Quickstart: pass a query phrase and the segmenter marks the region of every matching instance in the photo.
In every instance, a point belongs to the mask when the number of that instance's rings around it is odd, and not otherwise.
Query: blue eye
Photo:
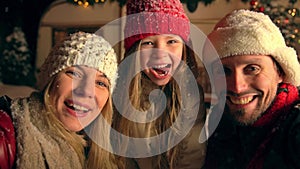
[[[82,77],[80,73],[72,70],[68,70],[67,69],[66,74],[72,77],[79,78],[81,78]]]
[[[96,85],[100,87],[103,87],[108,88],[109,85],[106,83],[102,81],[96,81]]]

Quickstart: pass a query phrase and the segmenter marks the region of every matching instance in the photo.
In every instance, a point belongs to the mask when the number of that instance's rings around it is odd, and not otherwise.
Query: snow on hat
[[[186,42],[188,42],[190,31],[190,23],[188,18],[186,15],[182,5],[179,0],[130,0],[127,4],[127,12],[125,28],[125,49],[127,50],[136,42],[142,39],[152,35],[163,34],[173,34],[178,35]]]
[[[220,58],[238,55],[269,55],[275,59],[279,64],[282,68],[285,74],[285,77],[283,82],[290,83],[296,86],[300,85],[300,65],[297,59],[296,51],[292,48],[286,46],[285,40],[281,33],[279,29],[272,21],[268,16],[262,13],[248,10],[240,9],[242,10],[236,10],[231,13],[227,15],[218,22],[212,32],[208,36],[208,38],[216,50]],[[213,60],[209,61],[209,57],[204,55],[205,62],[212,62]]]
[[[58,43],[55,47],[53,47],[50,53],[41,67],[40,72],[38,76],[38,81],[37,85],[40,90],[43,90],[48,83],[49,83],[51,78],[58,73],[66,68],[73,66],[82,65],[92,68],[94,68],[104,73],[109,80],[111,85],[110,92],[112,92],[116,82],[118,76],[117,71],[117,60],[116,55],[113,49],[109,43],[102,37],[95,34],[86,33],[82,32],[79,32],[72,34],[68,37],[62,43]]]

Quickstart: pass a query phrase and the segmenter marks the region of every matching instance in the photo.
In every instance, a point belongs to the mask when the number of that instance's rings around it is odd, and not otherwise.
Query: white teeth
[[[231,102],[234,104],[243,104],[241,105],[249,103],[251,100],[252,102],[253,96],[250,97],[238,98],[230,97]]]
[[[163,76],[164,76],[169,72],[164,72],[164,74],[157,74],[162,77]]]
[[[72,107],[73,107],[77,110],[84,111],[88,111],[88,109],[82,106],[74,104],[70,103],[72,104],[67,104]]]
[[[157,65],[153,66],[153,68],[160,69],[160,68],[164,68],[168,66],[168,64],[164,64],[166,65]]]

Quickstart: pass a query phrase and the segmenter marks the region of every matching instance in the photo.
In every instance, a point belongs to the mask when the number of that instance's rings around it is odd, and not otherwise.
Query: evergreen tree
[[[268,15],[273,21],[280,29],[286,41],[286,45],[296,48],[300,46],[300,9],[298,5],[298,9],[296,6],[297,0],[289,0],[285,1],[273,0],[248,0],[250,3],[250,9],[254,11],[262,12]]]
[[[21,28],[19,27],[14,27],[13,32],[5,38],[5,42],[3,45],[3,49],[2,54],[0,58],[0,78],[2,82],[6,84],[21,85],[25,85],[34,86],[35,81],[34,74],[34,69],[32,65],[31,66],[32,61],[31,54],[30,50],[28,49],[28,45],[23,32]]]

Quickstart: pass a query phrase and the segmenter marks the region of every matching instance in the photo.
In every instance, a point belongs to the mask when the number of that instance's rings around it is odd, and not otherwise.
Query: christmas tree
[[[5,38],[4,48],[2,52],[2,54],[0,58],[0,81],[1,81],[6,84],[20,85],[24,85],[33,86],[35,82],[34,72],[34,68],[31,64],[32,61],[31,54],[30,50],[28,49],[28,45],[23,32],[21,28],[19,27],[14,27],[13,32]]]
[[[286,41],[286,45],[296,48],[300,46],[300,9],[296,7],[297,0],[282,1],[276,0],[250,0],[250,9],[254,11],[262,12],[268,15],[273,21],[280,29]]]

